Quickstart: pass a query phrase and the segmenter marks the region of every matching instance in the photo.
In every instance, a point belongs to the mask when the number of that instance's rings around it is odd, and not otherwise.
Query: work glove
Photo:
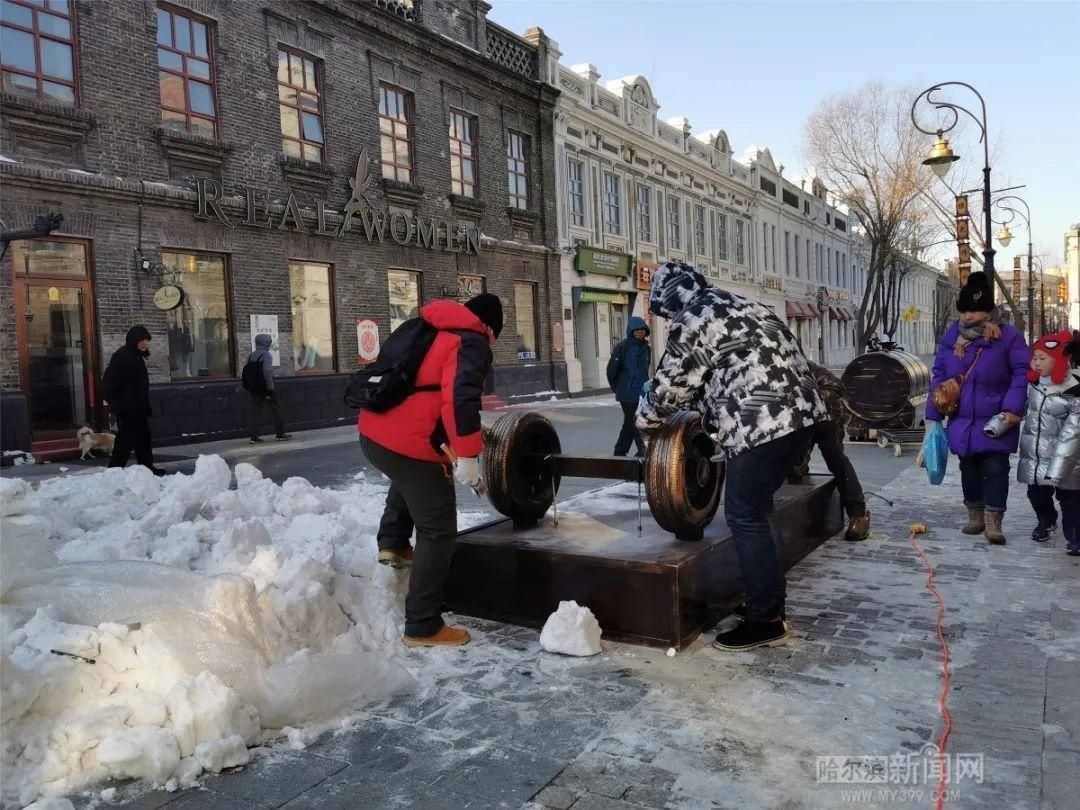
[[[453,467],[454,477],[457,482],[463,485],[476,489],[480,486],[481,480],[481,476],[478,458],[472,457],[462,457],[457,460]]]

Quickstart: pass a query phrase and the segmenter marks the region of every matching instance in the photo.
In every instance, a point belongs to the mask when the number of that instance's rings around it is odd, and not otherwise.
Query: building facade
[[[539,29],[519,38],[486,20],[487,3],[463,0],[420,3],[371,0],[241,3],[213,0],[77,2],[5,2],[0,180],[4,232],[25,231],[43,214],[63,214],[63,226],[46,237],[11,242],[2,266],[0,325],[5,448],[69,441],[78,425],[103,422],[98,389],[104,365],[131,325],[143,322],[155,336],[149,357],[156,442],[242,434],[248,414],[237,378],[258,331],[273,335],[279,394],[290,428],[325,426],[354,418],[341,401],[347,373],[373,358],[389,332],[430,299],[494,292],[504,301],[506,326],[498,343],[488,392],[504,398],[566,388],[561,331],[549,329],[561,310],[555,205],[553,120],[557,94],[542,78],[547,40]]]
[[[1066,231],[1064,241],[1064,254],[1065,260],[1064,267],[1067,292],[1066,313],[1069,327],[1073,329],[1080,329],[1080,222],[1074,224]]]

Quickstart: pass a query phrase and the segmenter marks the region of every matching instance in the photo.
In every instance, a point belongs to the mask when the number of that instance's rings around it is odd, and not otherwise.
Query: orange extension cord
[[[943,623],[945,612],[945,602],[934,584],[934,569],[916,541],[916,535],[926,532],[926,527],[920,524],[916,524],[911,527],[909,541],[927,569],[926,586],[936,600],[938,606],[936,616],[936,630],[942,650],[942,684],[939,699],[940,710],[945,723],[938,743],[939,781],[936,802],[937,810],[942,809],[946,790],[946,780],[948,772],[945,762],[947,742],[951,732],[952,724],[951,715],[947,707],[947,698],[951,677],[949,648],[943,632]]]

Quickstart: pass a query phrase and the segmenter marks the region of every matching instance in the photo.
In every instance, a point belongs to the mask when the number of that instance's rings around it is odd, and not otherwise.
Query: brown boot
[[[470,641],[470,633],[463,628],[444,625],[438,632],[431,636],[421,637],[405,635],[403,639],[404,646],[411,647],[462,646]]]
[[[973,535],[981,534],[986,530],[985,513],[984,508],[976,508],[968,507],[969,518],[968,522],[961,530],[964,534]]]
[[[987,511],[985,515],[986,519],[985,535],[990,544],[999,545],[1006,545],[1006,539],[1002,531],[1003,512]]]
[[[868,509],[862,516],[854,517],[850,519],[848,528],[845,536],[845,540],[850,541],[862,541],[866,539],[870,532],[870,525],[871,515]]]
[[[402,569],[411,567],[413,558],[413,548],[404,548],[402,549],[380,549],[378,553],[378,563],[384,565],[388,565],[395,569]]]

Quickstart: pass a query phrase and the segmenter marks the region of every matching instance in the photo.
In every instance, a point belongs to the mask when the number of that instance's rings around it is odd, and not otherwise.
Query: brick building
[[[144,323],[155,335],[150,358],[155,442],[243,434],[247,402],[237,379],[257,331],[277,337],[279,392],[290,428],[325,426],[354,418],[341,402],[346,375],[400,322],[431,298],[468,296],[485,288],[503,298],[507,325],[496,347],[490,393],[506,398],[566,388],[560,322],[553,169],[553,115],[557,91],[539,80],[548,42],[538,28],[521,39],[489,22],[483,0],[308,0],[304,2],[13,0],[4,4],[0,144],[1,216],[5,233],[29,229],[42,214],[62,213],[62,228],[41,238],[11,242],[3,259],[0,316],[3,447],[54,450],[71,440],[78,425],[104,421],[96,391],[105,364],[131,324]]]

